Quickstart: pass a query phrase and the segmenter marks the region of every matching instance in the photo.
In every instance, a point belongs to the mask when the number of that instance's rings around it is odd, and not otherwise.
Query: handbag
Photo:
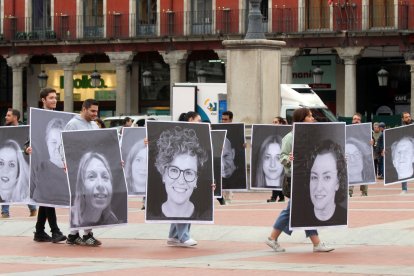
[[[282,187],[282,193],[283,193],[285,197],[290,198],[291,194],[291,177],[286,177],[285,175]]]

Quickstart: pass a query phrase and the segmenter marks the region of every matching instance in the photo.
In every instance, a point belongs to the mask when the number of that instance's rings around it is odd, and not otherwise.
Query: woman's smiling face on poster
[[[6,196],[11,194],[16,185],[17,181],[18,171],[19,170],[18,165],[17,155],[14,149],[9,147],[5,147],[0,150],[0,188],[2,193],[2,197]],[[8,200],[7,198],[3,198],[3,200]]]
[[[91,203],[93,207],[102,210],[106,208],[110,204],[112,195],[112,186],[110,174],[102,161],[94,157],[87,166],[84,181],[86,197],[89,197],[89,200],[85,201]]]
[[[138,152],[133,160],[132,165],[132,176],[134,188],[139,192],[145,192],[146,186],[146,181],[148,172],[147,167],[147,151],[146,147],[138,151]]]
[[[320,154],[315,158],[313,165],[311,169],[310,182],[310,197],[315,209],[326,213],[330,211],[336,207],[335,202],[335,196],[336,192],[339,188],[338,173],[336,161],[332,153],[326,153]]]
[[[166,168],[163,175],[163,180],[168,197],[168,200],[170,200],[176,204],[183,204],[189,201],[190,198],[197,183],[197,174],[198,170],[197,165],[197,157],[186,154],[178,154],[173,160]]]

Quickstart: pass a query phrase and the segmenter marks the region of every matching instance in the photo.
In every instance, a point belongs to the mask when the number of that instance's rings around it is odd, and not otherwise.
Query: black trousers
[[[57,219],[55,209],[56,208],[50,207],[39,206],[36,227],[36,232],[39,233],[44,231],[45,229],[46,220],[48,220],[49,225],[52,233],[57,233],[55,232],[61,231],[60,230],[57,224]]]
[[[278,196],[279,198],[279,200],[284,200],[284,196],[282,191],[278,190],[272,190],[272,194],[271,198],[275,200],[277,199]]]

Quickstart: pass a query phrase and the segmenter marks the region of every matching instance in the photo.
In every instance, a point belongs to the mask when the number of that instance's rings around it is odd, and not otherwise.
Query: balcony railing
[[[243,36],[247,30],[247,11],[234,9],[223,8],[217,10],[190,12],[166,11],[152,14],[146,17],[141,15],[115,13],[98,16],[78,16],[63,14],[37,19],[7,16],[1,22],[4,32],[0,36],[0,41],[72,40],[77,39],[91,40],[102,39],[126,39],[146,37],[185,36],[212,36],[216,37],[232,35]],[[334,2],[332,6],[326,6],[322,8],[301,8],[284,6],[275,6],[268,10],[262,21],[263,32],[270,34],[294,33],[335,32],[344,30],[373,32],[387,30],[414,30],[414,4],[399,1],[397,5],[379,6],[362,6],[348,2],[344,4]]]

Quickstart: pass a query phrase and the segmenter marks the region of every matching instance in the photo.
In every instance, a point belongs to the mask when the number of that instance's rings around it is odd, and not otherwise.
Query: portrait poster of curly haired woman
[[[71,196],[70,219],[70,229],[86,229],[123,224],[127,223],[127,189],[123,170],[117,130],[113,128],[107,129],[64,131],[62,133],[62,138],[67,169],[67,177],[69,181]]]
[[[347,214],[348,206],[348,192],[347,167],[345,153],[345,123],[295,123],[293,126],[293,146],[291,209],[290,229],[313,229],[321,227],[344,226],[348,225],[348,218]]]
[[[213,192],[212,188],[213,178],[212,145],[209,124],[203,123],[171,122],[147,121],[147,132],[149,152],[148,169],[148,182],[146,194],[146,222],[178,222],[213,223]]]

